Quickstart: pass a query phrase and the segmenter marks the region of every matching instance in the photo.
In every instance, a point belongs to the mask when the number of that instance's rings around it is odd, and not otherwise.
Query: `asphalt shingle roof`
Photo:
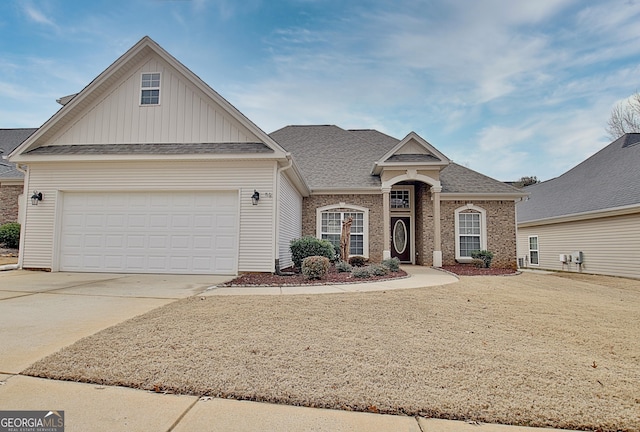
[[[15,168],[16,165],[4,159],[6,157],[26,139],[38,129],[35,128],[21,128],[17,129],[0,129],[0,179],[14,178],[23,178],[24,174]]]
[[[273,150],[264,143],[190,143],[184,144],[162,143],[143,143],[139,144],[117,144],[63,145],[39,147],[26,153],[32,155],[89,155],[93,154],[100,155],[150,154],[167,155],[190,154],[235,154],[258,153],[273,153]]]
[[[401,141],[375,130],[345,130],[333,125],[321,125],[319,126],[288,126],[272,133],[271,137],[292,154],[304,178],[311,189],[381,187],[380,177],[370,174],[375,163]],[[499,193],[512,194],[520,191],[515,188],[454,163],[451,163],[441,171],[441,181],[444,193]],[[425,155],[407,155],[406,162],[416,162],[415,156],[420,156],[423,162]]]
[[[635,133],[624,135],[575,167],[558,177],[544,182],[526,187],[524,191],[530,193],[529,199],[518,204],[518,222],[524,222],[629,205],[640,204],[640,134]]]

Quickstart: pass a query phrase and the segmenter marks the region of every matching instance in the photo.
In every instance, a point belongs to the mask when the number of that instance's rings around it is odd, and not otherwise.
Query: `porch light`
[[[42,193],[37,191],[38,190],[34,190],[34,192],[32,196],[31,197],[31,201],[32,205],[38,205],[38,202],[43,200],[43,195]]]
[[[251,197],[252,203],[253,205],[257,205],[260,199],[260,193],[255,190],[252,196]]]

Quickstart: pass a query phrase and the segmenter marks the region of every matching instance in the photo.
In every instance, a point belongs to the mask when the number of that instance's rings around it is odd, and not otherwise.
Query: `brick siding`
[[[18,198],[24,188],[20,185],[0,185],[0,225],[10,222],[18,222]]]

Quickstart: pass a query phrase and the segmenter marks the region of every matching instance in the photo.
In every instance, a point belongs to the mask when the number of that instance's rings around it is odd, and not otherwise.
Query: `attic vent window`
[[[160,87],[160,73],[143,73],[141,77],[141,96],[140,105],[159,105]]]

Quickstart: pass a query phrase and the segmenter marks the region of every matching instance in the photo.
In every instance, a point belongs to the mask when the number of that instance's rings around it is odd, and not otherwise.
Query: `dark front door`
[[[396,257],[402,262],[411,262],[411,250],[410,227],[410,216],[405,216],[403,217],[391,217],[391,256]]]

